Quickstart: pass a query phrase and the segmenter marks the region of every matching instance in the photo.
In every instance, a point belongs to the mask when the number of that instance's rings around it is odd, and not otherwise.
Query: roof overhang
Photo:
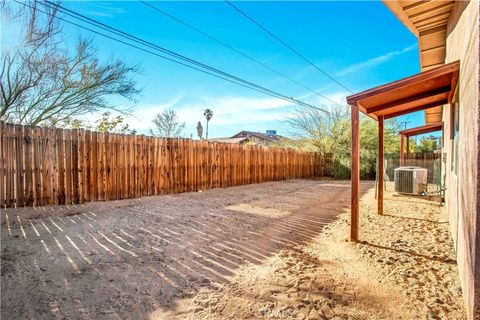
[[[350,105],[356,104],[361,112],[376,120],[381,116],[385,119],[391,118],[418,111],[430,109],[449,103],[452,100],[458,78],[459,60],[451,63],[434,68],[397,81],[373,88],[347,97],[347,103]]]
[[[422,71],[428,70],[444,64],[446,55],[447,26],[451,13],[456,1],[450,0],[383,0],[384,3],[395,16],[414,34],[418,37],[420,65]],[[442,113],[442,107],[428,109],[425,113],[425,119],[426,123],[433,123],[441,121]]]
[[[404,136],[407,137],[415,136],[417,135],[429,133],[443,130],[443,122],[438,122],[440,123],[433,123],[422,126],[411,128],[405,130],[401,130],[399,133]]]
[[[445,54],[447,30],[448,21],[452,10],[455,4],[455,0],[402,0],[398,1],[387,0],[383,0],[384,3],[395,16],[414,34],[418,37],[419,41],[420,62],[422,71],[443,64],[445,60]]]

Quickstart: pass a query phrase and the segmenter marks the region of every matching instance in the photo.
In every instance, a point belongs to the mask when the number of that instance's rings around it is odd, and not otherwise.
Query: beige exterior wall
[[[443,111],[444,131],[444,155],[446,155],[445,171],[446,185],[446,199],[451,231],[457,251],[457,259],[467,313],[469,319],[480,319],[480,254],[480,199],[479,154],[480,136],[479,127],[480,119],[479,96],[479,2],[475,0],[468,2],[457,1],[450,18],[447,33],[446,58],[445,64],[460,59],[460,69],[457,95],[460,108],[459,145],[458,144],[459,157],[457,174],[452,170],[453,142],[450,138],[452,123],[450,106],[445,106]]]

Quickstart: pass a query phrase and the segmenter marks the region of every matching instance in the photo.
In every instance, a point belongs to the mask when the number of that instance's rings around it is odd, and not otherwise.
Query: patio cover
[[[410,113],[437,107],[451,102],[456,91],[458,76],[459,60],[451,63],[390,83],[367,90],[347,97],[347,103],[351,106],[352,128],[351,201],[351,220],[350,241],[358,241],[358,230],[360,171],[360,150],[359,111],[378,121],[379,128],[378,132],[379,136],[378,186],[378,214],[383,214],[383,136],[384,120]]]
[[[437,123],[433,123],[422,126],[411,128],[405,130],[401,130],[399,133],[404,136],[407,137],[415,136],[417,135],[429,133],[442,130],[443,128],[443,122],[439,122]]]
[[[443,130],[443,122],[436,123],[432,123],[417,127],[406,129],[399,132],[401,138],[400,141],[400,165],[404,165],[406,159],[409,159],[409,149],[410,151],[409,145],[410,137],[419,135]],[[404,142],[406,138],[406,151],[405,153]]]

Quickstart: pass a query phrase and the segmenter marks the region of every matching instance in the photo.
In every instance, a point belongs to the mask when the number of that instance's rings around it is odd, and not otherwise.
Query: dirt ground
[[[350,186],[349,182],[335,181],[291,180],[199,192],[84,205],[1,211],[1,319],[260,319],[416,319],[421,318],[462,319],[461,299],[451,241],[440,209],[430,203],[411,205],[406,197],[386,202],[387,217],[374,216],[373,183],[362,183],[362,244],[346,243]]]

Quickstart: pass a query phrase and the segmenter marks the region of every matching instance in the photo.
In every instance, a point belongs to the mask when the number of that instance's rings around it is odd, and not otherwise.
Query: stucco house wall
[[[444,170],[446,181],[446,204],[449,217],[451,231],[457,251],[457,260],[467,313],[469,319],[480,319],[480,188],[480,159],[479,152],[480,139],[479,74],[479,2],[475,0],[457,2],[450,17],[447,30],[446,57],[445,63],[460,60],[460,65],[457,98],[459,104],[458,161],[457,174],[452,168],[453,153],[454,144],[450,134],[452,126],[451,105],[444,106],[443,114],[444,128],[444,153],[447,157]]]

